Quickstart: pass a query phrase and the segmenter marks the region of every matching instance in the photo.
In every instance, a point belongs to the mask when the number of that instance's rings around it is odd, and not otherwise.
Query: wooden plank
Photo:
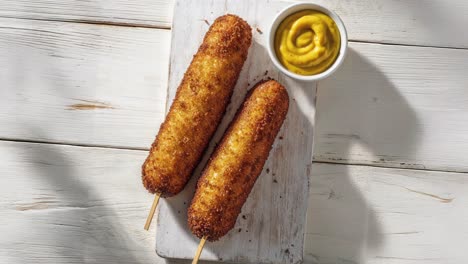
[[[468,22],[468,2],[463,0],[453,0],[449,3],[445,0],[409,0],[405,1],[395,0],[369,0],[353,1],[331,0],[317,0],[313,2],[329,7],[336,11],[343,19],[348,28],[350,40],[354,40],[374,42],[432,46],[468,48],[468,35],[463,33]],[[57,0],[4,0],[0,8],[0,16],[51,20],[119,23],[155,27],[170,27],[172,16],[172,7],[175,1],[167,0],[142,0],[129,2],[121,0],[108,1],[100,0],[87,1]],[[227,0],[226,3],[231,5],[237,1]],[[264,18],[269,22],[274,16]],[[289,1],[289,3],[299,1]]]
[[[466,247],[468,240],[468,228],[465,224],[468,220],[468,195],[466,191],[468,187],[468,174],[380,168],[365,166],[350,166],[313,163],[311,176],[306,239],[306,263],[335,263],[396,264],[423,263],[428,264],[451,263],[467,263]]]
[[[1,178],[0,183],[0,229],[0,262],[7,263],[166,263],[161,259],[154,254],[154,228],[148,232],[142,229],[152,196],[146,192],[141,183],[140,176],[141,165],[146,155],[146,151],[121,150],[75,147],[46,144],[14,143],[2,141],[0,145],[0,155],[2,159],[0,169]]]
[[[164,116],[169,55],[170,32],[166,30],[101,26],[93,25],[10,19],[0,19],[0,124],[0,138],[8,138],[59,142],[73,144],[121,146],[131,148],[148,148],[152,141]]]
[[[159,204],[158,232],[156,238],[156,251],[161,256],[180,259],[192,259],[198,246],[199,239],[192,235],[186,223],[186,210],[191,200],[197,177],[214,146],[218,141],[246,95],[248,87],[252,87],[259,80],[271,77],[278,80],[287,87],[291,99],[288,115],[277,140],[271,152],[263,172],[260,176],[241,213],[234,230],[216,242],[206,244],[200,259],[204,260],[252,263],[299,263],[303,257],[303,243],[305,219],[305,213],[307,206],[307,180],[312,157],[313,135],[313,128],[315,113],[315,84],[296,82],[279,73],[272,64],[265,48],[267,35],[255,28],[267,28],[267,19],[282,3],[254,0],[231,2],[204,0],[202,1],[177,1],[174,15],[179,18],[173,24],[168,100],[172,101],[178,86],[188,65],[199,46],[208,28],[208,24],[227,12],[241,15],[253,28],[253,43],[224,118],[194,178],[181,194],[174,198],[162,200]],[[208,22],[197,23],[197,17],[205,18]],[[293,248],[288,247],[291,243],[297,245]]]
[[[40,20],[65,21],[91,23],[117,24],[135,26],[169,28],[171,26],[173,2],[170,0],[143,0],[135,1],[115,0],[111,1],[101,0],[84,1],[64,0],[3,0],[0,9],[0,17],[20,18]]]
[[[0,262],[5,263],[118,263],[167,263],[154,253],[154,224],[150,232],[143,231],[143,227],[152,198],[144,189],[140,180],[140,167],[147,153],[142,151],[108,149],[41,144],[4,142],[0,143],[0,175],[0,233]],[[468,220],[468,174],[379,168],[364,166],[338,165],[314,163],[311,171],[305,242],[305,263],[318,263],[405,264],[422,262],[429,264],[452,263],[466,263],[468,259],[465,248],[468,243],[468,228],[465,224]],[[239,220],[239,225],[245,221],[258,222],[257,214],[249,214],[246,220]],[[289,245],[289,249],[297,246]]]
[[[337,12],[343,20],[348,30],[350,40],[383,43],[447,47],[468,48],[468,35],[464,34],[458,34],[455,32],[463,32],[463,28],[468,24],[468,2],[463,0],[450,1],[450,3],[444,0],[408,0],[404,1],[398,0],[373,0],[353,1],[331,0],[317,0],[313,2],[329,7]]]
[[[467,198],[465,190],[468,179],[467,174],[429,172],[375,168],[369,167],[321,165],[314,165],[314,175],[311,179],[311,190],[307,239],[312,252],[308,257],[319,259],[319,263],[334,263],[340,259],[354,261],[348,263],[413,263],[418,260],[428,263],[456,263],[455,259],[463,262],[462,250],[467,241],[468,230],[462,225],[468,218],[466,209]],[[455,219],[452,214],[458,214]],[[447,249],[452,253],[447,255]]]
[[[465,71],[468,67],[468,51],[414,47],[405,47],[385,45],[374,45],[351,43],[348,55],[341,69],[329,79],[318,84],[316,142],[315,161],[376,165],[380,166],[468,172],[468,157],[465,153],[468,148],[468,105],[467,94],[468,76]]]

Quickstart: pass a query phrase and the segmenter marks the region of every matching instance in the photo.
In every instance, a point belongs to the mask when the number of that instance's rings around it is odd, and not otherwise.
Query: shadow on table
[[[324,139],[334,141],[334,152],[345,163],[355,144],[361,144],[371,153],[376,156],[383,155],[393,148],[381,142],[400,142],[398,152],[408,156],[417,146],[418,141],[416,137],[418,120],[414,112],[388,78],[374,65],[354,48],[350,47],[348,55],[343,66],[331,78],[319,83],[316,99],[312,88],[305,88],[299,93],[290,90],[290,95],[306,97],[306,104],[299,107],[303,115],[310,112],[307,108],[314,105],[317,100],[317,109],[315,135],[316,142]],[[377,254],[383,245],[382,228],[371,204],[366,200],[371,175],[358,175],[349,171],[347,166],[330,164],[326,165],[315,164],[312,168],[310,178],[310,193],[305,242],[304,263],[362,263],[366,258]],[[262,46],[254,44],[256,57],[268,56]],[[347,129],[338,133],[320,132],[333,130],[338,120],[346,124],[340,124],[339,129]],[[172,201],[176,204],[190,201],[190,194]],[[180,260],[165,260],[169,264],[189,263],[192,261]],[[292,84],[290,79],[278,78],[285,85]],[[319,166],[326,166],[327,172],[320,174]],[[182,218],[178,224],[186,226],[185,217]],[[304,126],[313,127],[313,123]],[[314,153],[319,153],[319,149],[315,149]],[[299,102],[301,98],[293,98]]]
[[[50,211],[48,218],[51,224],[61,226],[61,232],[50,233],[46,239],[52,241],[55,252],[54,258],[72,259],[79,260],[83,263],[113,263],[128,264],[133,263],[137,264],[144,263],[136,254],[134,244],[130,248],[128,244],[132,235],[125,232],[125,227],[119,223],[118,216],[113,209],[104,204],[105,199],[100,196],[94,186],[87,185],[79,178],[87,175],[80,175],[73,167],[81,165],[75,160],[71,159],[70,154],[64,150],[69,147],[51,144],[33,144],[21,144],[26,150],[28,162],[35,165],[36,174],[28,176],[33,180],[40,180],[46,182],[54,192],[54,201],[49,205],[52,209],[56,207],[61,210]],[[34,128],[30,131],[40,138],[42,134],[38,128]],[[147,248],[141,245],[141,252],[146,252]],[[30,255],[27,259],[36,259],[35,255]],[[112,180],[110,175],[101,175]],[[86,164],[87,167],[93,164]]]
[[[45,182],[54,193],[54,201],[49,201],[51,209],[58,204],[65,207],[50,211],[47,216],[50,225],[57,225],[59,232],[48,233],[44,238],[50,245],[45,251],[51,253],[50,257],[27,249],[14,256],[18,263],[24,263],[28,260],[44,260],[48,258],[57,261],[89,263],[143,264],[142,258],[137,256],[134,245],[129,247],[128,243],[133,235],[125,232],[126,228],[119,222],[119,218],[115,211],[104,203],[104,198],[100,196],[96,186],[90,186],[80,178],[86,175],[79,175],[75,168],[83,165],[72,159],[66,149],[71,148],[53,144],[21,144],[27,154],[24,158],[36,167],[33,175],[23,175],[34,181]],[[20,95],[34,89],[39,81],[44,87],[49,86],[53,96],[68,98],[75,91],[65,90],[75,85],[67,84],[68,80],[62,70],[62,56],[69,56],[66,49],[57,44],[56,36],[60,34],[60,29],[52,28],[43,34],[37,32],[37,22],[30,20],[31,25],[24,34],[38,45],[31,46],[20,42],[19,32],[10,39],[15,44],[6,47],[7,61],[12,71],[10,92]],[[34,119],[26,119],[23,123],[23,133],[38,141],[47,141],[51,139],[39,127],[50,126],[49,129],[61,125],[53,122],[55,117],[51,116],[50,122],[44,121],[40,124],[36,124]],[[21,117],[21,113],[27,109],[28,100],[17,104],[11,115]],[[143,245],[136,247],[141,249],[141,253],[150,250]],[[83,5],[76,1],[76,9],[82,9]],[[36,9],[32,7],[25,11],[34,13]],[[99,6],[90,3],[89,8],[99,8]],[[112,182],[112,175],[101,175],[108,178]],[[47,106],[41,110],[47,111]],[[34,232],[42,232],[41,229]],[[95,66],[89,63],[90,67]]]
[[[351,46],[344,64],[332,77],[318,84],[315,138],[316,144],[315,154],[323,152],[320,147],[326,147],[330,155],[326,156],[337,156],[336,160],[322,158],[322,160],[340,163],[346,163],[356,144],[361,144],[378,159],[393,149],[392,142],[398,142],[398,153],[409,156],[419,144],[416,135],[418,128],[418,121],[414,111],[387,77],[358,50]],[[382,228],[374,208],[369,202],[367,193],[371,187],[371,175],[359,175],[355,170],[352,174],[345,165],[316,164],[312,167],[306,239],[305,263],[364,263],[366,259],[376,255],[384,244]],[[319,173],[314,173],[316,167]],[[335,126],[341,130],[334,130]],[[337,125],[336,121],[343,122]]]

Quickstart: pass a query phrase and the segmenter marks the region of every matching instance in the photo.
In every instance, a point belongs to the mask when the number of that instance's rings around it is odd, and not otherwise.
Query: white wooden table
[[[168,0],[107,1],[37,0],[0,0],[0,263],[167,263],[154,253],[154,228],[149,233],[142,229],[152,196],[146,193],[140,181],[140,166],[164,116],[168,70],[173,2]],[[306,235],[305,263],[344,264],[468,263],[468,79],[468,2],[464,0],[365,0],[357,1],[320,0],[314,1],[332,8],[342,17],[348,28],[350,41],[349,55],[340,71],[318,85],[315,138]],[[207,27],[203,18],[194,18],[194,22]]]

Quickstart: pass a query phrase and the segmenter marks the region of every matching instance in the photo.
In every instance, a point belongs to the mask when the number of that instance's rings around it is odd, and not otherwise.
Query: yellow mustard
[[[287,17],[279,26],[275,35],[275,51],[278,58],[285,68],[293,72],[302,75],[313,75],[323,72],[331,66],[337,58],[340,47],[340,33],[334,21],[327,15],[318,11],[312,10],[305,10],[293,14]]]

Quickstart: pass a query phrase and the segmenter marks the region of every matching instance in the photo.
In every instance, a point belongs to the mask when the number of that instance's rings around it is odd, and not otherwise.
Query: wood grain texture
[[[468,65],[468,50],[458,50],[350,43],[349,53],[341,69],[330,78],[319,83],[317,105],[316,150],[314,154],[315,161],[376,165],[380,166],[467,172],[468,157],[466,153],[468,146],[468,134],[466,133],[468,121],[468,100],[466,94],[468,86],[468,76],[466,72]]]
[[[152,196],[145,191],[140,180],[141,165],[146,155],[146,151],[119,150],[63,146],[48,144],[16,143],[0,142],[0,155],[2,159],[0,170],[1,177],[0,184],[0,231],[2,235],[0,239],[0,262],[5,263],[131,263],[163,263],[154,252],[154,240],[151,234],[142,229]]]
[[[116,146],[131,148],[149,148],[163,118],[165,106],[169,55],[170,32],[166,30],[106,26],[11,19],[1,18],[0,23],[0,130],[0,138],[21,139],[74,144]]]
[[[465,34],[459,34],[468,23],[468,2],[463,0],[450,1],[450,3],[444,0],[409,0],[405,1],[397,0],[369,0],[357,1],[329,0],[314,0],[314,3],[322,4],[337,12],[339,16],[343,19],[347,29],[350,40],[370,42],[416,45],[444,47],[468,48],[468,36]]]
[[[464,223],[468,222],[468,195],[466,191],[468,187],[468,174],[459,173],[434,172],[403,169],[394,169],[370,167],[322,164],[314,163],[312,167],[306,234],[306,250],[305,263],[388,264],[439,263],[454,264],[467,262],[466,246],[468,242],[468,226]]]
[[[353,1],[331,0],[317,0],[313,2],[329,7],[337,12],[344,21],[349,32],[349,40],[417,45],[468,48],[468,35],[463,33],[468,22],[468,2],[464,0],[453,0],[448,4],[446,0],[410,0],[406,1],[394,0],[369,0]],[[114,23],[167,28],[171,26],[173,0],[142,0],[129,2],[121,0],[114,1],[96,0],[91,1],[53,0],[3,0],[0,10],[0,16],[9,17],[86,22]],[[236,0],[214,0],[213,3],[224,4],[234,4]],[[290,0],[284,3],[298,2]]]
[[[105,1],[5,0],[0,7],[0,17],[21,18],[0,20],[0,138],[144,149],[148,148],[164,116],[170,36],[169,31],[161,30],[39,21],[46,20],[168,28],[171,23],[173,1]],[[147,153],[139,151],[0,142],[0,234],[0,263],[168,263],[154,254],[154,232],[144,232],[142,227],[153,196],[146,194],[140,183],[140,167]],[[466,81],[467,55],[464,50],[454,50],[351,43],[349,56],[343,68],[332,78],[319,84],[315,158],[320,161],[409,168],[447,170],[466,172]],[[335,264],[386,264],[441,263],[456,264],[468,262],[465,247],[468,243],[467,174],[323,164],[315,163],[311,169],[304,251],[304,263]],[[350,1],[317,1],[335,10],[345,20],[351,40],[400,44],[468,48],[468,35],[464,34],[468,9],[466,1],[427,0],[423,1],[376,0]],[[273,202],[284,206],[285,197],[279,197],[289,180],[272,174],[275,167],[270,165],[261,179],[272,185]],[[254,225],[258,215],[252,213],[239,220],[238,228]],[[213,18],[195,17],[193,24],[203,32]],[[256,34],[266,33],[267,17],[260,21]],[[247,253],[251,249],[248,242],[232,246]],[[284,252],[294,252],[297,245],[284,243]],[[250,67],[259,67],[267,61],[251,61]],[[249,75],[249,86],[260,77]],[[269,228],[275,228],[275,219],[268,219]],[[243,10],[230,0],[226,5]],[[184,60],[187,64],[191,56],[187,51]],[[250,52],[264,52],[258,46]],[[190,200],[190,194],[180,199]],[[259,10],[249,7],[251,13]]]
[[[170,28],[171,23],[173,2],[170,0],[142,0],[136,1],[114,0],[110,1],[102,0],[83,1],[69,0],[3,0],[0,9],[0,17],[21,18],[39,20],[64,21],[88,23],[107,24],[115,24],[132,26]]]
[[[142,151],[63,146],[46,144],[0,142],[1,167],[0,192],[0,262],[5,263],[92,263],[101,264],[188,263],[176,261],[167,261],[154,254],[154,224],[149,233],[142,229],[153,196],[146,193],[140,182],[140,167],[148,152]],[[468,195],[466,191],[468,184],[468,174],[378,168],[363,166],[337,165],[314,163],[311,171],[305,235],[304,263],[321,264],[341,263],[352,264],[411,264],[415,263],[440,264],[464,263],[468,261],[465,246],[468,242],[468,230],[465,224],[468,220]],[[239,222],[239,228],[259,220],[258,214],[250,212]],[[269,180],[273,180],[274,169],[270,167]],[[276,196],[280,195],[278,183],[274,188]],[[290,244],[285,249],[291,250],[298,246]]]
[[[186,211],[194,192],[194,186],[200,172],[211,152],[242,102],[248,89],[261,79],[272,78],[276,79],[288,89],[290,100],[289,112],[264,168],[237,221],[234,229],[219,241],[206,244],[200,259],[254,263],[299,263],[303,257],[303,246],[305,215],[307,204],[307,183],[312,157],[312,145],[315,110],[315,85],[296,82],[279,74],[270,61],[265,48],[266,34],[260,33],[256,28],[267,28],[269,14],[283,3],[249,0],[242,3],[203,0],[195,2],[177,1],[174,15],[180,19],[174,21],[173,28],[168,98],[168,102],[172,101],[180,81],[193,56],[197,50],[210,23],[219,16],[226,13],[238,14],[253,27],[253,43],[224,118],[208,149],[207,153],[191,181],[183,192],[172,198],[161,201],[159,206],[158,229],[156,240],[156,250],[159,256],[182,259],[192,259],[197,248],[199,240],[191,233],[187,225]],[[297,245],[293,248],[288,247],[291,243]],[[200,20],[193,20],[198,17],[204,18]]]

